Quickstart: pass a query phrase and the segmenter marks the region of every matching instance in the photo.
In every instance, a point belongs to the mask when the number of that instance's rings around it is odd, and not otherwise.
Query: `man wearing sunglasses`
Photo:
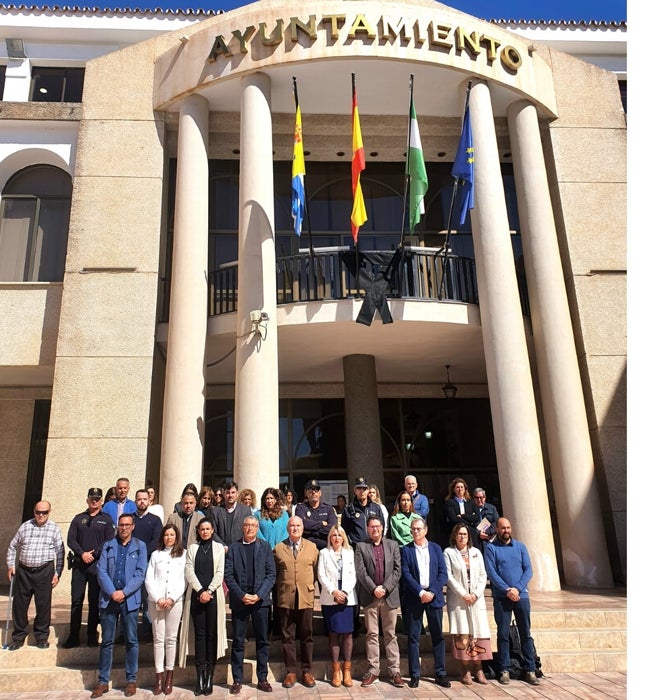
[[[64,565],[64,545],[59,527],[48,519],[52,505],[47,501],[39,501],[34,507],[34,517],[22,524],[10,543],[7,554],[8,575],[10,582],[15,575],[13,605],[13,642],[8,648],[12,651],[20,649],[24,644],[28,634],[28,609],[33,596],[36,610],[33,628],[36,644],[39,649],[46,649],[50,646],[48,639],[50,630],[52,589],[57,585],[62,574]]]
[[[93,487],[88,490],[86,502],[88,508],[74,517],[69,528],[67,540],[69,563],[71,570],[71,608],[69,636],[62,646],[67,649],[79,647],[83,605],[87,586],[88,592],[88,610],[87,643],[89,647],[97,647],[99,616],[99,585],[97,579],[97,565],[104,543],[115,537],[115,525],[110,515],[102,510],[103,493],[101,488]]]

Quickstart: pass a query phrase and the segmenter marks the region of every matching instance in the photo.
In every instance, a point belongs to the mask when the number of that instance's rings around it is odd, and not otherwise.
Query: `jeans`
[[[256,669],[258,681],[266,681],[268,674],[268,662],[270,646],[268,635],[269,611],[269,606],[263,606],[259,603],[252,606],[238,607],[231,607],[232,619],[232,632],[233,636],[231,650],[231,664],[233,680],[240,683],[243,681],[244,650],[248,619],[251,618],[253,630],[256,642]]]
[[[430,604],[416,604],[403,605],[402,610],[403,626],[408,632],[408,653],[409,673],[410,677],[420,677],[420,640],[423,614],[426,612],[429,630],[431,635],[435,670],[436,676],[446,676],[445,655],[445,641],[442,628],[442,619],[443,615],[442,608],[435,608]]]
[[[535,657],[534,644],[530,632],[531,625],[530,620],[530,598],[521,598],[517,603],[506,598],[494,597],[493,602],[494,615],[497,626],[497,652],[496,656],[498,670],[510,672],[511,665],[510,658],[510,637],[509,632],[513,613],[518,627],[522,646],[522,651],[524,658],[524,672],[535,671]]]
[[[102,632],[102,641],[100,651],[99,671],[98,684],[109,684],[112,666],[115,635],[118,618],[122,618],[122,627],[125,639],[126,655],[125,660],[126,682],[135,682],[137,677],[139,648],[137,633],[138,610],[128,611],[126,602],[119,604],[111,601],[105,609],[101,610],[100,617]]]

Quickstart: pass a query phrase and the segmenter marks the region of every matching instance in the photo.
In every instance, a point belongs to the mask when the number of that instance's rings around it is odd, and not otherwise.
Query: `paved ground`
[[[351,689],[333,688],[326,682],[317,682],[316,688],[308,689],[298,685],[289,690],[283,689],[280,683],[273,683],[274,691],[271,695],[257,691],[254,685],[244,686],[239,698],[289,698],[341,700],[345,698],[362,697],[368,700],[414,698],[424,699],[464,698],[468,700],[482,698],[488,700],[542,698],[549,700],[603,700],[608,699],[623,700],[627,698],[627,675],[619,672],[556,674],[542,679],[541,686],[533,687],[519,681],[512,681],[509,686],[502,686],[493,680],[486,686],[473,685],[468,687],[454,680],[450,689],[443,689],[426,680],[421,681],[419,688],[412,690],[408,688],[398,689],[386,682],[381,681],[369,688],[361,689],[358,680]],[[88,700],[90,691],[53,690],[45,692],[0,693],[0,700]],[[171,695],[157,697],[172,700],[188,700],[195,697],[191,690],[175,688]],[[212,698],[216,700],[234,699],[225,687],[215,686]],[[123,688],[119,687],[102,696],[108,700],[124,697]],[[150,689],[139,689],[135,697],[138,700],[153,698]],[[649,696],[636,693],[629,696],[634,699]]]

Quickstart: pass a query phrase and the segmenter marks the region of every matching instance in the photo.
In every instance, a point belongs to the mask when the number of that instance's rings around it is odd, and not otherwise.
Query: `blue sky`
[[[483,19],[504,19],[569,20],[601,20],[616,21],[627,20],[627,9],[625,0],[449,0],[444,4]],[[228,10],[250,4],[245,0],[141,0],[131,5],[151,8],[158,7],[165,9],[201,9]]]

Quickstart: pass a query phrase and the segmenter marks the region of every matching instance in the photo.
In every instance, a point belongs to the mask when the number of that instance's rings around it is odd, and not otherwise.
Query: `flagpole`
[[[404,244],[406,221],[407,199],[409,195],[410,185],[410,156],[411,134],[411,115],[413,104],[414,80],[414,75],[410,74],[410,96],[409,103],[408,126],[407,140],[406,161],[405,181],[403,203],[402,224],[401,237],[399,245],[399,248],[402,248]]]
[[[360,298],[360,264],[359,255],[358,236],[357,232],[357,236],[354,241],[355,251],[356,281],[356,298]],[[355,73],[351,73],[352,87],[352,99],[354,104],[356,93],[356,86]],[[353,156],[354,158],[354,151]]]
[[[443,266],[440,284],[438,292],[438,298],[440,301],[447,273],[448,263],[449,240],[451,232],[453,212],[457,195],[459,178],[455,177],[452,191],[452,195],[449,210],[446,235],[443,247]],[[464,127],[464,121],[467,115],[470,93],[472,82],[468,81],[465,98],[462,118],[461,121],[461,135]]]

